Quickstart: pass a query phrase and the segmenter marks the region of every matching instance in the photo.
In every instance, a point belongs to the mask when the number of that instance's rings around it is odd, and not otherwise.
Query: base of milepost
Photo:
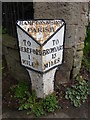
[[[31,79],[32,86],[32,90],[35,90],[38,98],[45,98],[46,96],[47,95],[48,95],[54,92],[54,81],[55,73],[57,69],[57,67],[53,69],[46,73],[41,74],[31,70],[27,69],[26,69],[28,72]]]

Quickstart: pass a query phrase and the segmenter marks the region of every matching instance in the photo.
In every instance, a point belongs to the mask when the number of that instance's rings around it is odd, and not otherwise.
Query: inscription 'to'
[[[24,46],[28,46],[26,45],[31,46],[31,42],[30,41],[26,41],[24,38],[23,42]]]

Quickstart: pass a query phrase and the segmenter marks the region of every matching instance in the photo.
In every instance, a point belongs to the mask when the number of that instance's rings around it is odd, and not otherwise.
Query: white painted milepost
[[[65,29],[65,22],[62,20],[30,20],[26,21],[17,21],[17,31],[19,47],[20,56],[21,64],[22,65],[25,67],[29,74],[31,79],[32,87],[33,90],[36,90],[37,96],[37,97],[42,98],[46,97],[45,96],[54,92],[54,78],[57,67],[61,64],[62,64],[63,56],[63,48]]]

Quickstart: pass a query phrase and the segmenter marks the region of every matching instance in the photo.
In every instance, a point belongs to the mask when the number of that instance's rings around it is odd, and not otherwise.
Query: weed
[[[56,95],[54,94],[48,95],[46,98],[42,99],[38,99],[36,96],[36,91],[34,90],[32,91],[32,95],[29,91],[29,87],[28,84],[27,84],[23,82],[19,82],[19,83],[16,87],[16,88],[12,86],[13,87],[10,87],[11,92],[13,92],[16,99],[17,98],[19,101],[19,105],[18,110],[27,110],[27,113],[28,115],[32,113],[37,117],[42,116],[40,115],[45,115],[50,112],[54,112],[55,110],[59,108],[57,98],[56,100]]]
[[[16,86],[15,95],[16,98],[22,98],[23,99],[28,93],[29,95],[29,85],[27,83],[20,81],[18,85]]]
[[[56,95],[54,94],[50,95],[52,96],[49,95],[45,98],[44,103],[44,110],[45,108],[47,112],[54,112],[54,110],[59,108],[57,98],[56,100]]]
[[[79,76],[77,80],[77,83],[76,84],[71,86],[71,88],[67,88],[67,89],[66,93],[65,98],[71,101],[71,102],[75,107],[79,107],[82,103],[86,101],[87,97],[90,93],[90,90],[86,81],[81,78],[83,77]]]

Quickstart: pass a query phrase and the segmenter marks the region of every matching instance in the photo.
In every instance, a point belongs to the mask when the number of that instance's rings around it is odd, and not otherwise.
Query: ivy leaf
[[[77,107],[78,107],[78,102],[74,100],[74,106]]]
[[[76,96],[77,99],[80,100],[80,96]]]

